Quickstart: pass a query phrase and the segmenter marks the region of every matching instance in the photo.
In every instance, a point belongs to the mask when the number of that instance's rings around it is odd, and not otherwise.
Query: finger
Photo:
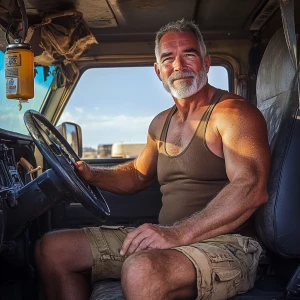
[[[142,247],[141,245],[144,241],[149,239],[149,232],[145,231],[142,232],[132,240],[130,245],[126,253],[126,255],[129,255],[135,252],[136,252],[137,248]],[[146,244],[147,242],[143,243]]]
[[[79,171],[83,171],[85,168],[85,163],[82,161],[79,161],[75,162],[75,164],[76,167]]]
[[[75,165],[75,169],[76,173],[80,178],[81,179],[85,179],[86,175],[85,177],[86,170],[86,166],[85,162],[81,161],[76,161],[74,165]]]
[[[141,242],[139,246],[135,251],[136,253],[141,251],[144,250],[149,249],[153,249],[152,245],[154,240],[154,239],[149,237],[147,238],[146,238]]]
[[[79,161],[75,163],[75,166],[77,174],[80,178],[81,179],[85,180],[88,184],[91,184],[93,179],[92,170],[90,166],[86,163],[82,161]]]
[[[128,248],[129,248],[132,241],[134,239],[143,231],[140,226],[129,233],[126,237],[123,243],[122,247],[120,251],[120,255],[122,256],[126,255]]]

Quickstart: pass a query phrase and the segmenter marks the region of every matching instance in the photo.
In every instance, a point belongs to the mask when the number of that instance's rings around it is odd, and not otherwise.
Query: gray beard
[[[177,99],[182,99],[187,98],[195,94],[203,88],[207,83],[207,74],[203,68],[199,73],[198,77],[194,72],[190,71],[181,71],[171,74],[167,80],[167,81],[162,79],[162,81],[163,85],[167,92],[168,92],[174,97]],[[177,83],[177,87],[175,88],[173,84],[173,80],[183,78],[185,77],[193,77],[192,82],[193,83],[183,82]]]

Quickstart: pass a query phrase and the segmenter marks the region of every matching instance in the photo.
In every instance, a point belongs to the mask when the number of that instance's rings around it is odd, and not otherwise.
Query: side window
[[[59,121],[59,124],[66,121],[76,123],[81,126],[82,130],[83,146],[83,154],[82,158],[86,159],[91,158],[136,157],[143,148],[146,142],[148,127],[153,118],[160,112],[170,107],[174,104],[172,97],[164,89],[161,82],[157,77],[152,66],[148,67],[133,67],[101,68],[89,69],[82,75]],[[212,66],[209,75],[209,79],[210,84],[223,89],[228,90],[228,72],[224,67],[218,66]]]

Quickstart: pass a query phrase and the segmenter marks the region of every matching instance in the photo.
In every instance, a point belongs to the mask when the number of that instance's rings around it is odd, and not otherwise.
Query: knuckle
[[[142,250],[146,248],[147,248],[147,247],[146,243],[141,243],[138,247],[137,249]]]
[[[144,229],[146,229],[150,228],[151,224],[147,223],[146,223],[142,225]]]
[[[157,230],[155,226],[153,225],[155,224],[147,224],[146,229],[147,230],[152,232],[156,232]]]
[[[131,245],[135,247],[139,246],[137,245],[139,244],[135,241],[132,241]]]

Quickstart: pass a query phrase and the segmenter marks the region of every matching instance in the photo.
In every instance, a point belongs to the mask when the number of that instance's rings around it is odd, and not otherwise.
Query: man
[[[256,108],[240,97],[210,86],[207,81],[210,59],[198,27],[192,22],[182,20],[167,24],[157,33],[155,50],[156,56],[155,71],[166,90],[172,94],[175,104],[173,108],[164,111],[155,117],[149,128],[147,144],[141,154],[133,161],[111,168],[93,168],[82,162],[76,164],[81,177],[91,184],[108,191],[121,194],[133,193],[148,187],[158,178],[161,186],[163,204],[159,218],[160,225],[145,224],[135,229],[107,227],[60,231],[45,235],[37,245],[36,256],[47,299],[89,299],[90,287],[87,278],[92,268],[92,281],[107,278],[121,278],[124,299],[226,299],[239,292],[244,292],[253,286],[259,257],[262,250],[258,242],[250,237],[255,235],[250,218],[256,209],[268,199],[266,185],[269,172],[270,155],[264,118]]]

